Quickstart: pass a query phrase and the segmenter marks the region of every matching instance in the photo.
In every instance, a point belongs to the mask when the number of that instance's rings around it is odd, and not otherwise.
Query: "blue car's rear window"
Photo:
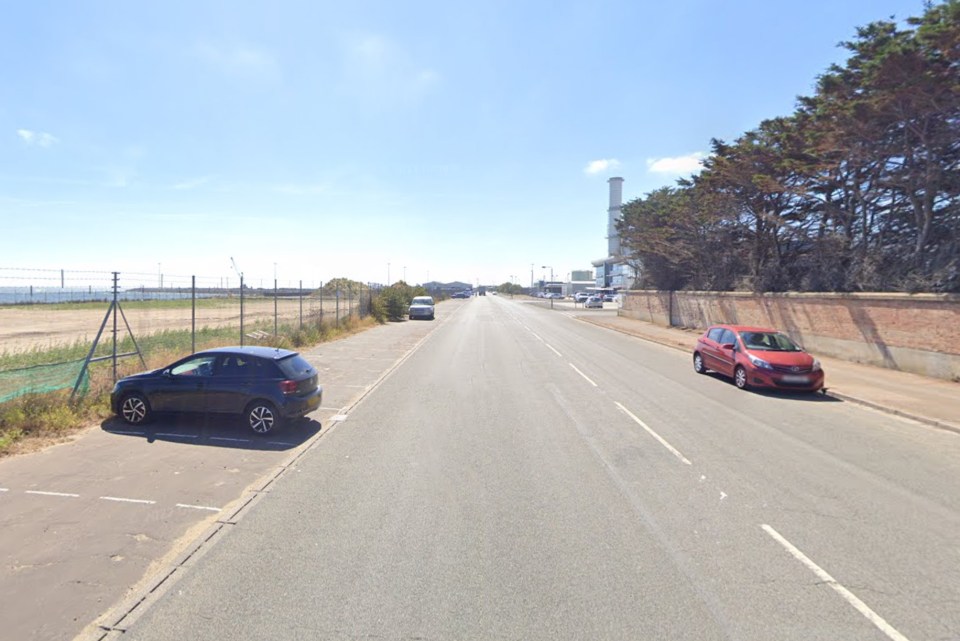
[[[290,379],[299,379],[311,376],[316,373],[315,368],[299,354],[298,354],[276,361],[285,376]]]

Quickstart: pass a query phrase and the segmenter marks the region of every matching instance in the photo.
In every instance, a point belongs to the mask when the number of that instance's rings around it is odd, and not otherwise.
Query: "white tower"
[[[608,179],[609,189],[608,228],[607,227],[608,250],[608,256],[621,256],[620,238],[616,229],[616,221],[620,219],[621,215],[622,197],[622,187],[624,180],[622,177],[612,177]]]

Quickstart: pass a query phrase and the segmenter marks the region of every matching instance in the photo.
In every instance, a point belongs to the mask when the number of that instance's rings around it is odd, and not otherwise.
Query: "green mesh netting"
[[[37,365],[23,368],[0,371],[0,404],[21,395],[50,392],[63,389],[72,389],[76,383],[83,367],[84,359],[62,363]],[[85,395],[89,388],[89,374],[85,372],[78,392]]]

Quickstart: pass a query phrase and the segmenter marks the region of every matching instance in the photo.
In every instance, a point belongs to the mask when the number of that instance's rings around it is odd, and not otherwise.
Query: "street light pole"
[[[550,269],[550,279],[551,283],[554,279],[554,276],[553,267],[544,265],[543,264],[542,269]]]

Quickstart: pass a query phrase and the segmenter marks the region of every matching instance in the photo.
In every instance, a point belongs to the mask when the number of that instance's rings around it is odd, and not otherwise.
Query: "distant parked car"
[[[732,325],[716,325],[711,327],[699,338],[693,354],[693,365],[696,372],[702,374],[711,370],[732,378],[739,389],[746,389],[751,387],[795,390],[815,392],[824,387],[824,373],[818,360],[806,352],[786,335],[774,329]]]
[[[255,347],[223,347],[199,352],[159,369],[126,377],[118,380],[110,396],[113,412],[130,425],[146,424],[155,414],[176,412],[243,415],[249,428],[260,434],[266,434],[287,419],[301,417],[319,408],[323,390],[318,383],[318,371],[298,353],[283,348]]]
[[[466,292],[456,292],[452,294],[451,298],[456,299],[467,299],[471,297],[470,293]]]
[[[584,307],[589,309],[590,308],[594,308],[603,309],[603,299],[599,296],[589,296],[584,302]]]
[[[575,302],[579,303],[583,303],[586,299],[590,297],[589,293],[583,291],[574,293],[574,298]]]
[[[430,296],[418,296],[413,298],[408,311],[408,316],[410,320],[421,318],[429,320],[434,320],[435,316],[435,310],[434,299]]]

